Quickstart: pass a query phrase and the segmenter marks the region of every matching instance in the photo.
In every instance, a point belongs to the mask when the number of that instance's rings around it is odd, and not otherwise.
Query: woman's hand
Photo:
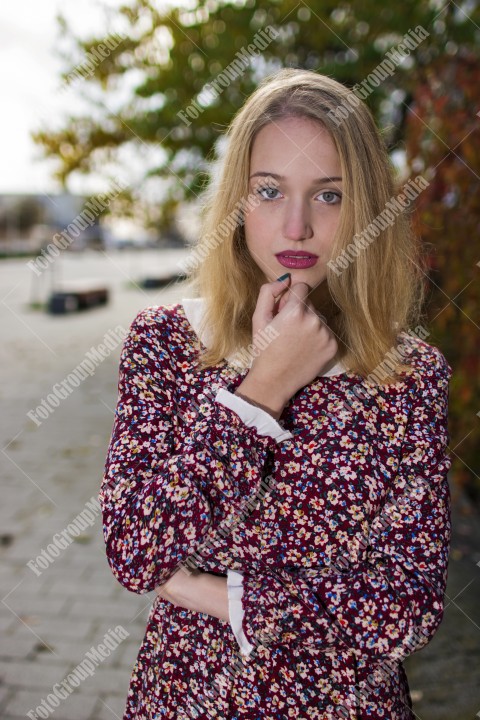
[[[307,297],[311,289],[307,283],[299,282],[289,288],[290,276],[284,281],[276,281],[262,285],[252,320],[253,345],[255,342],[255,336],[268,326],[277,333],[264,349],[259,351],[246,377],[237,389],[237,394],[250,400],[269,411],[278,419],[284,407],[295,393],[314,379],[332,359],[338,351],[337,343],[333,334]]]
[[[188,573],[180,568],[163,584],[155,588],[155,592],[161,597],[180,607],[198,612],[204,613],[229,622],[227,582],[226,578],[198,570]]]

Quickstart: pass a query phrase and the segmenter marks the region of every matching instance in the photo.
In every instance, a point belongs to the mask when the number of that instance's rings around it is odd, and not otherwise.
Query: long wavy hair
[[[226,149],[215,165],[210,184],[204,194],[201,231],[198,242],[193,246],[186,272],[191,289],[206,302],[202,328],[209,327],[209,347],[198,355],[199,368],[206,368],[225,362],[225,358],[248,347],[252,341],[252,318],[261,285],[267,281],[251,256],[246,245],[242,211],[249,193],[248,179],[252,146],[258,132],[268,123],[289,117],[309,118],[321,123],[330,133],[339,155],[344,182],[339,222],[330,255],[333,261],[351,244],[355,235],[362,233],[385,208],[386,203],[398,192],[394,178],[395,174],[383,141],[368,107],[343,85],[327,76],[299,69],[283,69],[264,80],[235,115],[226,132]],[[339,343],[339,356],[350,371],[366,378],[384,361],[386,355],[397,345],[398,335],[419,321],[423,297],[422,265],[419,245],[411,229],[408,213],[403,211],[338,274],[327,266],[327,296],[330,300],[329,307],[321,309]],[[397,372],[410,366],[403,358],[395,370],[382,381],[395,381]],[[349,110],[340,122],[333,117],[340,104]]]

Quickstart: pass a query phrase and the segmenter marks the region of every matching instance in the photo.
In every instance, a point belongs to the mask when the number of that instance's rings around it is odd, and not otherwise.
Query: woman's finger
[[[263,329],[273,318],[278,311],[279,305],[279,299],[289,286],[291,281],[290,275],[285,279],[281,281],[277,280],[271,283],[266,283],[261,286],[254,315],[254,324]]]
[[[307,303],[307,305],[308,309],[313,312],[327,325],[327,318],[316,309],[311,300],[310,299]]]
[[[293,306],[303,305],[307,305],[307,296],[311,289],[307,283],[303,282],[299,282],[290,287],[290,291],[286,300],[285,305],[289,304]]]

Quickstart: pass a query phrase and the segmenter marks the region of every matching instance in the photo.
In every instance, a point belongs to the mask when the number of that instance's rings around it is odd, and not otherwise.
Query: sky
[[[58,120],[65,113],[79,107],[80,101],[72,88],[63,93],[59,92],[62,61],[54,54],[59,45],[59,39],[56,16],[60,8],[81,35],[99,27],[105,17],[99,13],[99,0],[23,0],[17,3],[1,3],[0,8],[0,71],[2,98],[0,120],[0,193],[17,193],[30,192],[39,193],[60,191],[59,185],[51,178],[54,163],[50,160],[40,160],[41,150],[30,137],[30,132]],[[71,190],[79,193],[92,191],[91,181],[79,178]],[[113,8],[122,5],[122,0],[103,0],[103,4]]]

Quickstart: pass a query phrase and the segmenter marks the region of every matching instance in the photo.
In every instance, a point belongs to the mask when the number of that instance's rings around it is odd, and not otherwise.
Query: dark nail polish
[[[284,280],[292,274],[288,272],[277,278],[277,281],[281,281]]]

